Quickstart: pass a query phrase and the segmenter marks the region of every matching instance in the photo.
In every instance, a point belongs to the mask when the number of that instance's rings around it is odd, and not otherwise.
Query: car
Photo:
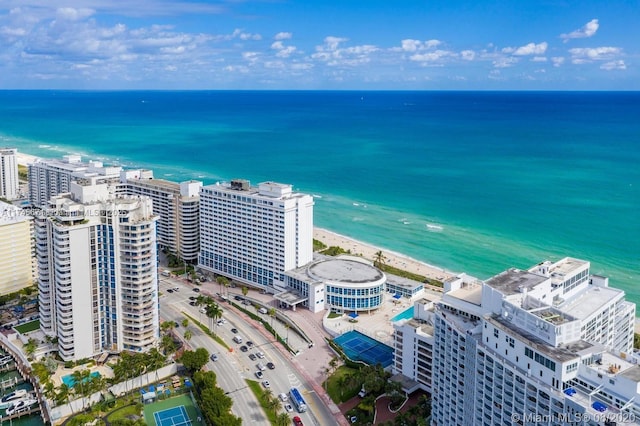
[[[248,347],[252,347],[253,346],[253,342],[251,341],[247,341],[246,344]]]
[[[217,325],[220,326],[224,324],[225,322],[226,324],[226,321],[222,319],[221,319],[217,321]]]
[[[176,292],[177,292],[181,289],[179,287],[175,287],[172,289]]]
[[[275,364],[273,362],[269,362],[266,364],[267,368],[269,368],[271,370],[275,369]]]
[[[262,383],[263,386],[268,389],[270,388],[270,384],[268,380],[264,380]]]
[[[262,379],[264,376],[262,372],[261,371],[257,371],[256,370],[255,375],[258,379]]]
[[[195,301],[193,300],[197,300],[197,297],[195,296],[190,296],[189,299],[190,300]]]
[[[260,351],[258,352],[256,352],[256,356],[261,359],[264,359],[265,357],[264,353]]]
[[[195,306],[198,304],[194,301],[190,301],[189,303],[191,306]]]
[[[278,397],[282,402],[286,402],[288,399],[288,398],[287,394],[283,393],[280,393],[278,396]]]
[[[240,350],[243,352],[247,352],[248,350],[248,348],[247,347],[243,345],[243,346],[240,347]]]
[[[212,354],[210,357],[211,361],[215,362],[219,359],[218,358],[217,354]]]
[[[198,311],[201,313],[206,313],[207,309],[204,307],[203,307]]]
[[[262,363],[258,363],[256,366],[258,370],[263,371],[267,370],[266,369]]]
[[[302,420],[301,420],[299,416],[294,416],[293,418],[293,422],[295,426],[303,426]]]
[[[241,296],[236,295],[235,297],[234,295],[234,299],[237,301],[242,301],[243,299],[243,297]]]
[[[256,356],[252,353],[250,354],[248,355],[250,356],[248,356],[251,361],[255,361],[256,360]]]
[[[284,410],[288,413],[294,412],[293,411],[293,406],[292,408],[291,404],[284,404]]]
[[[175,291],[172,289],[167,289],[168,294],[169,293],[173,293]]]
[[[364,398],[366,396],[367,392],[363,389],[361,389],[358,394],[359,397]]]
[[[239,331],[235,328],[232,328],[230,331],[235,334],[239,333],[237,332]]]
[[[192,290],[195,292],[200,292],[200,289],[196,287],[195,286]]]
[[[178,322],[174,322],[175,329],[176,328],[180,327],[179,326],[179,323]]]
[[[252,303],[246,300],[243,300],[241,303],[244,305],[249,305]]]

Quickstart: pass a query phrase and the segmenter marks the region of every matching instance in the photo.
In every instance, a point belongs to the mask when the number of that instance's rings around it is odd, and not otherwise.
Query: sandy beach
[[[381,250],[385,258],[385,263],[390,266],[403,270],[421,275],[431,279],[442,280],[455,276],[456,274],[441,268],[421,262],[407,256],[382,248],[358,241],[349,237],[320,228],[314,228],[314,238],[322,242],[329,247],[332,246],[338,246],[346,250],[350,250],[352,254],[360,255],[366,259],[373,261],[377,252]]]
[[[29,164],[34,162],[39,159],[41,158],[39,157],[28,154],[17,152],[16,155],[16,159],[18,164],[23,166],[27,166]]]

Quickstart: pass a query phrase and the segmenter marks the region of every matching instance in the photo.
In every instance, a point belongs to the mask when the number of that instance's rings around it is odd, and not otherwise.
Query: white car
[[[266,389],[270,388],[270,384],[268,380],[266,380],[262,382],[262,385],[266,388],[268,388]]]
[[[264,359],[265,356],[263,352],[260,351],[256,353],[256,356],[261,359]]]
[[[286,402],[288,400],[288,396],[284,393],[280,393],[278,396],[279,398],[282,402]]]
[[[257,371],[256,370],[255,375],[258,379],[262,379],[264,376],[262,372],[263,371]],[[269,386],[264,386],[267,387]]]
[[[284,408],[287,413],[289,413],[293,412],[293,408],[291,404],[284,404]]]

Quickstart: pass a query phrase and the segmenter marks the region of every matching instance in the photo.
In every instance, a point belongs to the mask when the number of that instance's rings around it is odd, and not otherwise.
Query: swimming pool
[[[413,318],[414,308],[413,306],[403,311],[391,318],[391,321],[394,322],[405,319],[409,319]]]
[[[76,383],[72,375],[66,375],[61,378],[62,382],[68,386],[69,388],[73,388]],[[91,377],[100,377],[100,373],[96,371],[90,374]]]

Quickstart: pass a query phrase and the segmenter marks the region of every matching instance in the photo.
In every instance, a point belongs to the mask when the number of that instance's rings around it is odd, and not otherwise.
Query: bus
[[[306,403],[301,394],[297,388],[291,388],[290,393],[291,400],[294,404],[299,412],[301,413],[306,411],[307,407]]]

